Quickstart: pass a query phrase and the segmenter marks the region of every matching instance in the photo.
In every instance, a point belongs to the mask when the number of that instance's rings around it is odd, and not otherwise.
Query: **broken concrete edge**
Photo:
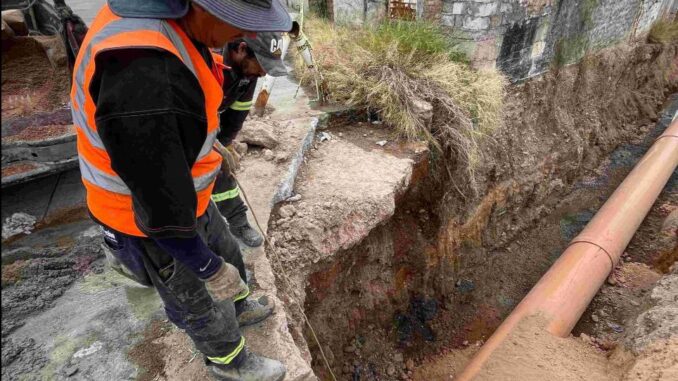
[[[8,148],[3,148],[2,165],[9,165],[15,162],[26,161],[44,163],[53,163],[77,157],[77,145],[75,141],[70,141],[62,143],[46,146],[31,147],[23,146]]]
[[[56,162],[46,163],[27,161],[13,162],[12,165],[18,165],[22,163],[28,163],[34,166],[35,168],[28,171],[2,177],[1,186],[2,189],[15,185],[16,185],[58,173],[67,170],[75,168],[78,166],[78,157],[75,157]]]
[[[30,140],[21,140],[10,142],[2,142],[2,149],[3,150],[21,147],[41,147],[72,142],[76,141],[77,138],[75,133],[69,133],[60,136],[32,141]]]
[[[312,117],[307,134],[296,153],[294,155],[283,180],[279,183],[278,187],[271,201],[271,207],[278,203],[287,199],[293,195],[294,186],[298,172],[304,160],[305,154],[311,146],[315,137],[315,133],[318,127],[319,121],[324,116]]]

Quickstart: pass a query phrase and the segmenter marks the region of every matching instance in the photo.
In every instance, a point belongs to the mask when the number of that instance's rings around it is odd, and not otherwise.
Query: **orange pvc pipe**
[[[678,165],[678,118],[674,120],[654,144],[579,235],[572,241],[567,249],[500,326],[456,379],[458,381],[470,381],[475,377],[488,359],[524,317],[536,314],[546,317],[548,323],[546,329],[554,335],[564,337],[568,335],[615,266],[626,247]]]

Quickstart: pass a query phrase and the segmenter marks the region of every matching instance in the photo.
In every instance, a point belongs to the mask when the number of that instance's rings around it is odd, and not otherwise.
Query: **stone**
[[[593,314],[591,316],[591,320],[596,323],[600,321],[600,319],[597,315]]]
[[[272,151],[269,149],[265,149],[263,152],[263,158],[268,161],[272,161],[274,159],[274,155]]]
[[[332,135],[328,133],[323,131],[323,132],[318,133],[318,139],[320,142],[329,141],[332,139]]]
[[[279,211],[279,214],[284,218],[289,218],[296,214],[296,208],[292,205],[284,205],[286,206],[281,207]]]
[[[290,202],[296,202],[301,200],[302,199],[302,195],[300,194],[296,194],[291,197],[285,200],[285,201]]]
[[[415,364],[413,360],[412,359],[408,359],[406,363],[406,369],[409,371],[413,371],[415,368]]]
[[[354,353],[356,351],[356,347],[352,345],[350,345],[344,348],[344,352],[349,353]]]
[[[393,357],[394,362],[401,363],[404,361],[404,357],[402,353],[395,353]]]
[[[389,364],[386,372],[389,376],[393,377],[396,373],[396,369],[394,365],[393,364]]]
[[[425,125],[429,126],[432,120],[433,114],[433,106],[428,102],[422,99],[415,98],[411,100],[413,112],[414,115],[425,123]]]
[[[249,145],[255,145],[270,149],[274,148],[280,143],[273,131],[273,126],[265,122],[253,121],[249,121],[244,124],[242,129],[239,134],[238,139],[243,142],[247,143]]]
[[[288,155],[284,152],[280,152],[276,154],[275,154],[274,158],[275,162],[280,164],[281,163],[285,162],[289,159]]]
[[[479,4],[477,7],[475,12],[473,12],[473,15],[477,17],[485,17],[497,14],[498,8],[498,4],[496,3],[488,3],[484,4]]]
[[[382,141],[377,141],[376,144],[382,147],[386,145],[387,143],[387,141],[385,140],[380,140]]]
[[[451,13],[455,15],[459,15],[463,13],[465,7],[465,3],[458,3],[456,2],[452,4],[452,11]]]
[[[8,25],[13,31],[16,36],[27,36],[29,33],[28,25],[27,27],[24,16],[22,10],[10,10],[6,11],[2,11],[1,16],[3,21],[7,23]]]
[[[37,221],[36,217],[33,216],[26,213],[15,213],[6,219],[2,226],[2,240],[5,240],[16,235],[21,234],[30,234],[34,228]]]
[[[463,28],[467,30],[478,31],[483,30],[487,30],[490,25],[490,19],[487,17],[482,17],[466,16],[463,21]]]
[[[239,141],[234,141],[233,144],[235,148],[236,152],[237,152],[241,155],[246,155],[248,151],[248,147],[247,143]]]
[[[582,341],[583,341],[588,344],[593,344],[593,341],[591,337],[585,333],[581,333],[580,337]]]

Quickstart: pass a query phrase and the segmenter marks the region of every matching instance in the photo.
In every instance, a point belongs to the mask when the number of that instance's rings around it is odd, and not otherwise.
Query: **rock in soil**
[[[256,121],[246,121],[243,126],[243,127],[238,136],[238,140],[246,143],[249,145],[255,145],[270,149],[275,148],[279,143],[279,138],[273,133],[274,127],[267,123]]]

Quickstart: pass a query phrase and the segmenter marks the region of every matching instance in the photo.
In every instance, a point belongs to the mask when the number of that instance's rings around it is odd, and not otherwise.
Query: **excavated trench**
[[[437,161],[428,155],[415,156],[410,185],[395,195],[395,211],[357,244],[318,261],[316,256],[300,252],[293,268],[286,269],[302,280],[304,308],[323,346],[323,352],[338,380],[440,379],[441,374],[427,373],[428,361],[455,350],[470,353],[490,335],[566,247],[569,241],[584,227],[678,110],[678,45],[641,44],[611,48],[586,58],[582,63],[551,72],[508,89],[504,122],[484,149],[486,160],[479,172],[481,186],[476,195],[458,193],[461,176],[446,177]],[[675,238],[659,240],[656,234],[670,212],[678,208],[678,181],[674,176],[631,244],[626,259],[660,273],[668,271],[678,254]],[[299,347],[311,350],[314,373],[322,380],[332,379],[311,333],[294,311],[287,311],[294,317],[292,327]],[[356,137],[356,145],[365,127],[345,117],[330,122],[331,133]],[[273,235],[284,229],[275,223],[268,227]],[[288,282],[279,282],[279,287],[289,293]],[[461,369],[448,369],[451,375]],[[578,334],[588,329],[577,327]]]

